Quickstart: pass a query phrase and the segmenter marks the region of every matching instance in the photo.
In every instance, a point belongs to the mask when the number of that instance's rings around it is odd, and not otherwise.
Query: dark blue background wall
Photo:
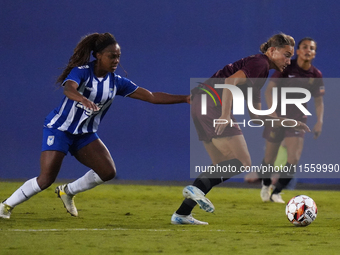
[[[178,0],[114,1],[10,1],[0,0],[0,48],[1,56],[0,117],[0,178],[26,178],[38,175],[43,118],[59,103],[63,90],[54,88],[54,82],[67,62],[80,38],[86,34],[96,32],[112,32],[122,47],[121,63],[128,72],[130,78],[139,85],[153,91],[163,91],[179,94],[189,94],[190,78],[199,77],[208,77],[221,67],[238,59],[258,52],[259,45],[272,35],[282,31],[298,39],[308,36],[316,38],[319,47],[315,64],[323,73],[325,77],[339,77],[339,65],[340,53],[338,45],[340,26],[338,15],[340,4],[337,0],[324,2],[316,0],[304,1],[239,0],[225,1]],[[116,98],[98,133],[111,152],[118,168],[118,178],[124,179],[189,180],[189,132],[190,126],[189,105],[152,105],[128,98]],[[326,88],[325,104],[326,110],[324,131],[319,140],[314,141],[311,134],[307,135],[301,163],[338,163],[339,142],[338,97],[339,88],[335,84]],[[244,132],[254,164],[261,162],[264,143],[260,131],[247,128]],[[66,156],[59,178],[76,178],[88,170],[70,156]],[[118,70],[118,74],[124,74],[122,70]],[[312,117],[310,123],[313,127]]]

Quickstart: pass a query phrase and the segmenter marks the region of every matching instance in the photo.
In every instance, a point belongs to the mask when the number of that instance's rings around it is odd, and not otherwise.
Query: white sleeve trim
[[[76,81],[71,79],[68,79],[64,81],[61,85],[63,88],[65,84],[65,83],[70,80],[71,81],[73,81],[78,84],[79,87],[78,81],[77,83]]]
[[[129,96],[130,95],[136,91],[139,87],[138,85],[136,88],[136,89],[129,93],[124,96],[125,97]]]

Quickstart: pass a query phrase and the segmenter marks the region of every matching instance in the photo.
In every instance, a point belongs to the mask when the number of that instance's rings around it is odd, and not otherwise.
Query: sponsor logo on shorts
[[[54,138],[56,137],[52,136],[48,136],[47,141],[47,145],[50,146],[54,144]]]

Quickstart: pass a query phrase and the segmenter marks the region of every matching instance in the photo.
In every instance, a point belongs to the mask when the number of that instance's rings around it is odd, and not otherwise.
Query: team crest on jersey
[[[270,137],[273,138],[277,137],[276,136],[276,133],[271,131],[270,133]]]
[[[54,138],[56,137],[52,136],[48,136],[47,141],[47,145],[50,146],[54,144]]]

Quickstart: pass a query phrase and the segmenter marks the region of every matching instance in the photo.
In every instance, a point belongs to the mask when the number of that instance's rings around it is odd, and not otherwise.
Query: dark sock
[[[273,190],[272,194],[279,194],[289,183],[293,178],[293,172],[292,174],[288,172],[282,172],[278,181],[275,185],[275,189]],[[287,162],[285,166],[286,167],[288,167],[288,169],[293,169],[293,167],[294,165]],[[292,172],[294,171],[292,170],[291,170]]]
[[[196,202],[190,199],[184,199],[184,200],[181,205],[176,212],[177,214],[182,215],[189,215],[194,207],[196,206]]]
[[[217,178],[208,178],[209,174],[205,173],[202,173],[199,177],[194,180],[193,186],[197,187],[198,188],[205,194],[207,194],[212,188],[213,187],[229,179],[230,178],[223,178],[225,177]],[[182,203],[178,210],[176,212],[177,214],[182,215],[189,215],[194,207],[196,206],[196,202],[190,199],[185,199]],[[242,163],[237,159],[233,159],[231,160],[227,160],[217,164],[220,166],[229,166],[227,165],[236,166],[239,170],[242,165]]]
[[[265,186],[270,186],[272,182],[271,179],[270,173],[263,173],[265,174],[258,173],[263,177],[259,179],[263,180],[262,181],[262,184]],[[265,163],[264,158],[262,161],[262,166],[268,166],[272,164],[269,164]]]
[[[292,179],[293,178],[281,178],[280,176],[280,178],[276,184],[275,183],[275,188],[272,193],[273,194],[279,194],[289,183]]]

